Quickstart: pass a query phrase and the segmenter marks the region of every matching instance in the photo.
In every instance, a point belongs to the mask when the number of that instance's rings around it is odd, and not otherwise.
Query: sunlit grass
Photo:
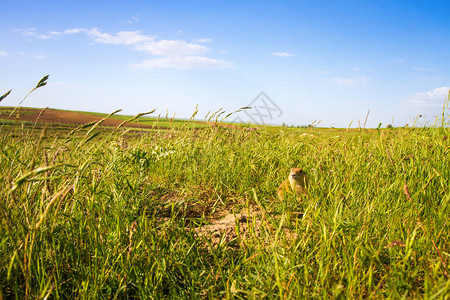
[[[448,128],[415,128],[348,134],[343,131],[330,134],[321,130],[308,130],[314,137],[301,135],[303,131],[273,134],[216,128],[198,132],[173,130],[170,135],[155,133],[129,139],[120,133],[97,136],[80,132],[71,136],[29,132],[24,136],[19,129],[1,133],[1,207],[2,211],[0,255],[2,292],[4,296],[35,297],[49,293],[62,297],[138,296],[205,297],[263,295],[274,297],[332,297],[335,292],[349,297],[417,297],[449,294],[448,266],[449,246],[449,149]],[[207,246],[191,229],[209,221],[213,207],[237,210],[251,206],[267,212],[253,217],[263,220],[263,227],[254,238],[246,238],[231,248],[226,244]],[[276,197],[276,189],[291,166],[301,166],[308,171],[312,183],[308,196],[301,202],[281,203]],[[295,211],[304,213],[303,218],[293,217]],[[171,195],[173,201],[166,201],[165,195]]]
[[[33,129],[29,127],[5,126],[0,130],[0,296],[4,298],[214,298],[414,298],[447,299],[450,292],[449,266],[450,262],[450,190],[450,140],[448,127],[406,128],[371,130],[304,129],[263,127],[256,131],[210,127],[193,131],[183,127],[162,131],[156,130],[137,135],[123,129],[113,132],[93,129],[94,124],[75,130]],[[233,229],[236,238],[219,243],[213,243],[211,237],[197,234],[197,229],[211,223],[224,209],[231,212],[254,211]],[[295,199],[277,200],[276,191],[291,167],[298,166],[306,170],[310,180],[309,194],[300,201]]]
[[[130,122],[131,123],[136,123],[151,126],[154,128],[164,128],[168,129],[175,128],[205,128],[210,126],[204,122],[188,122],[188,120],[160,117],[152,117],[144,116]],[[41,109],[36,108],[22,107],[18,109],[14,107],[0,107],[0,120],[3,117],[7,117],[14,114],[17,115],[27,115],[41,111]],[[90,116],[103,118],[108,116],[108,114],[95,112],[75,111],[53,109],[49,109],[59,111],[62,113],[69,112],[81,113]],[[27,125],[32,123],[25,121],[19,119],[15,120],[10,120],[4,119],[0,121],[4,124],[22,124]],[[121,121],[128,121],[133,118],[133,116],[116,114],[109,118]],[[67,123],[49,123],[48,127],[66,126],[74,126],[73,124]],[[106,126],[110,128],[114,126]]]

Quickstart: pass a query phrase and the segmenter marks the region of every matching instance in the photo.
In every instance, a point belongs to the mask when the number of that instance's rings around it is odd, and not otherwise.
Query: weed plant
[[[0,298],[187,298],[236,298],[337,299],[404,298],[449,299],[450,291],[450,190],[450,140],[448,127],[401,128],[373,130],[302,129],[262,127],[255,131],[215,126],[196,130],[185,127],[134,135],[123,129],[103,133],[95,124],[71,130],[40,130],[9,125],[2,127],[0,133]],[[257,211],[245,220],[249,229],[244,235],[236,221],[236,238],[213,243],[208,235],[199,235],[197,229],[211,223],[220,211]],[[277,200],[276,191],[291,167],[305,168],[310,180],[308,195],[302,199]]]

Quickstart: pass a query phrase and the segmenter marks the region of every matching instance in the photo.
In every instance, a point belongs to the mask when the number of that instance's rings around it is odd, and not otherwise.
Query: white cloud
[[[87,29],[77,28],[75,29],[69,29],[62,32],[53,32],[52,34],[58,35],[59,34],[66,34],[85,33],[92,38],[96,43],[132,46],[133,49],[148,52],[153,55],[168,56],[182,56],[203,55],[209,51],[209,48],[203,45],[187,42],[183,40],[156,40],[156,36],[152,36],[143,34],[139,31],[121,31],[114,34],[101,32],[98,28]]]
[[[421,92],[417,93],[409,98],[408,101],[409,102],[416,105],[422,106],[437,107],[441,106],[448,95],[450,90],[450,87],[441,87],[425,92]]]
[[[159,41],[152,41],[140,44],[135,46],[135,49],[148,52],[153,55],[170,56],[184,56],[201,55],[206,54],[209,50],[207,46],[187,42],[182,40],[161,40]]]
[[[193,40],[193,42],[202,43],[210,43],[213,41],[209,38],[199,38],[201,39],[197,39]]]
[[[4,51],[0,51],[0,57],[4,56],[8,56],[10,54],[8,52]]]
[[[175,40],[157,40],[157,37],[144,34],[140,31],[120,31],[116,33],[105,33],[96,28],[87,29],[83,28],[73,28],[62,31],[53,31],[48,33],[47,36],[69,35],[81,33],[85,34],[93,39],[94,43],[129,46],[131,49],[146,52],[151,55],[160,57],[147,60],[130,66],[133,69],[148,69],[163,68],[188,69],[220,69],[233,68],[231,63],[223,60],[211,58],[204,56],[211,50],[206,46],[200,43],[210,43],[212,39],[206,38],[198,39],[191,42],[179,39]]]
[[[319,70],[317,73],[322,75],[327,74],[330,72],[327,70]]]
[[[130,24],[137,22],[141,21],[140,20],[140,19],[136,17],[132,17],[126,22]]]
[[[173,56],[169,56],[167,57],[163,57],[152,59],[146,60],[138,64],[134,64],[129,67],[132,69],[147,69],[170,68],[182,70],[191,69],[233,69],[232,63],[222,60],[218,59],[214,59],[202,56],[183,56],[179,57]]]
[[[360,68],[358,67],[354,67],[353,70],[355,72],[359,72],[360,70]]]
[[[149,41],[152,41],[155,37],[142,34],[141,35],[141,31],[120,31],[115,34],[111,34],[102,32],[97,28],[86,29],[84,28],[74,28],[70,29],[67,29],[61,32],[59,31],[53,31],[48,33],[51,35],[69,35],[81,33],[85,33],[90,37],[96,42],[105,44],[124,45],[133,45],[138,44]]]
[[[139,31],[121,31],[115,34],[104,33],[100,32],[97,28],[93,28],[85,32],[96,41],[95,42],[99,43],[121,45],[119,44],[126,45],[133,45],[140,44],[145,42],[152,41],[155,37],[144,35]]]
[[[290,53],[284,52],[274,52],[270,53],[274,56],[283,57],[292,57],[296,55]]]
[[[413,70],[418,71],[424,72],[433,71],[437,69],[435,68],[431,68],[417,67],[413,67]]]
[[[45,59],[46,57],[46,55],[44,54],[33,54],[22,52],[18,52],[15,54],[22,56],[35,59]]]
[[[360,86],[365,86],[371,79],[366,77],[350,78],[346,78],[336,77],[332,80],[339,86],[347,87]]]
[[[24,36],[33,36],[37,34],[36,32],[36,28],[32,27],[31,28],[15,29],[13,31],[17,32]]]
[[[39,39],[51,39],[54,37],[50,35],[41,34],[37,36]]]
[[[228,50],[220,50],[219,53],[223,54],[227,54],[228,52]]]
[[[72,29],[68,29],[63,32],[63,34],[76,34],[81,32],[85,32],[88,30],[81,28],[74,28]]]
[[[79,28],[76,28],[72,29],[68,29],[61,32],[59,31],[54,31],[48,32],[45,34],[41,34],[37,35],[38,38],[43,39],[51,39],[57,37],[55,36],[64,35],[68,35],[75,34],[88,31],[87,29]]]
[[[95,42],[99,43],[128,45],[137,50],[147,52],[152,55],[162,57],[146,60],[138,64],[134,64],[130,66],[133,69],[145,69],[168,68],[173,68],[182,70],[189,69],[220,69],[233,68],[231,63],[223,60],[210,58],[204,56],[210,49],[206,46],[195,43],[190,43],[183,40],[156,40],[156,37],[142,34],[140,31],[122,31],[115,34],[102,33],[96,27],[85,32],[90,36],[93,37]],[[202,42],[210,42],[210,39],[202,39]]]
[[[53,36],[62,35],[66,35],[75,34],[83,32],[87,32],[88,31],[87,29],[79,28],[75,28],[71,29],[68,29],[61,32],[59,31],[54,31],[48,32],[48,34]]]

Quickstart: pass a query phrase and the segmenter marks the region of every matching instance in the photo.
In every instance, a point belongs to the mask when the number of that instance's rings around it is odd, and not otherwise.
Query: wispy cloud
[[[143,43],[153,41],[155,37],[144,35],[139,31],[121,31],[114,34],[104,33],[100,31],[97,28],[93,28],[85,31],[88,36],[92,37],[95,42],[98,43],[118,45],[140,45]]]
[[[327,70],[320,70],[316,72],[319,74],[322,75],[328,74],[330,72]]]
[[[73,28],[62,31],[53,31],[48,33],[49,36],[59,36],[83,33],[90,37],[94,43],[129,46],[131,49],[146,52],[153,56],[160,56],[157,58],[153,58],[131,66],[134,69],[174,68],[183,70],[186,69],[221,69],[232,68],[232,64],[226,61],[205,56],[211,49],[203,44],[212,43],[211,39],[207,38],[196,39],[191,42],[179,39],[173,40],[169,40],[159,39],[155,36],[144,34],[140,31],[121,31],[114,33],[109,33],[103,32],[97,28]]]
[[[144,35],[139,31],[122,31],[112,34],[100,32],[97,28],[94,28],[86,31],[87,35],[93,38],[96,43],[120,45],[127,45],[132,46],[135,50],[146,51],[153,55],[164,56],[178,56],[201,55],[206,53],[210,50],[206,46],[188,42],[181,40],[156,40],[155,36]]]
[[[52,39],[53,37],[54,36],[43,34],[39,34],[41,35],[37,35],[37,38],[42,39]]]
[[[138,22],[141,20],[137,17],[130,17],[130,18],[127,22],[128,24],[132,24],[136,22]]]
[[[364,77],[351,78],[347,78],[337,77],[333,78],[333,81],[339,86],[348,87],[361,86],[365,86],[369,81],[370,83],[371,79],[363,76]]]
[[[61,32],[57,31],[52,31],[47,34],[58,36],[56,35],[66,35],[75,34],[83,32],[87,32],[88,30],[89,29],[79,28],[75,28],[71,29],[67,29]]]
[[[140,63],[130,65],[130,69],[151,69],[170,68],[182,70],[193,69],[233,69],[233,65],[231,63],[224,60],[210,58],[202,56],[169,56],[167,57],[163,57],[152,59],[146,60]]]
[[[185,41],[181,40],[164,40],[156,41],[152,40],[135,46],[135,49],[148,52],[153,55],[166,56],[183,56],[202,55],[206,54],[210,49],[206,46],[193,43],[189,43]]]
[[[281,57],[292,57],[296,55],[290,53],[284,52],[274,52],[270,53],[274,56]]]
[[[0,51],[0,57],[4,56],[8,56],[10,54],[8,52],[4,51]]]
[[[33,54],[22,52],[18,52],[15,54],[29,58],[36,59],[45,59],[47,56],[44,54]]]
[[[197,39],[193,40],[193,42],[198,43],[210,43],[213,41],[209,38],[199,38],[201,39]]]
[[[360,68],[358,67],[354,67],[353,70],[355,72],[359,72],[360,70]]]
[[[25,37],[26,37],[30,40],[34,39],[32,38],[45,39],[52,39],[53,37],[53,35],[49,34],[39,34],[34,26],[29,28],[24,28],[14,29],[13,32],[15,32]]]
[[[24,28],[14,29],[13,31],[18,33],[23,36],[28,36],[28,37],[37,35],[36,28],[32,27],[28,28]]]
[[[407,98],[407,102],[420,106],[433,107],[441,107],[450,90],[450,87],[440,87],[424,92],[419,92],[415,94],[408,99]]]

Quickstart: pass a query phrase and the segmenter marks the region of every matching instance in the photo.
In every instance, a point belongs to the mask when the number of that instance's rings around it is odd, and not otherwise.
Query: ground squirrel
[[[300,168],[291,168],[289,176],[287,180],[286,180],[279,186],[278,191],[278,195],[280,199],[283,199],[285,194],[291,193],[294,192],[297,194],[306,194],[307,190],[307,186],[308,182],[307,183],[306,173]]]

